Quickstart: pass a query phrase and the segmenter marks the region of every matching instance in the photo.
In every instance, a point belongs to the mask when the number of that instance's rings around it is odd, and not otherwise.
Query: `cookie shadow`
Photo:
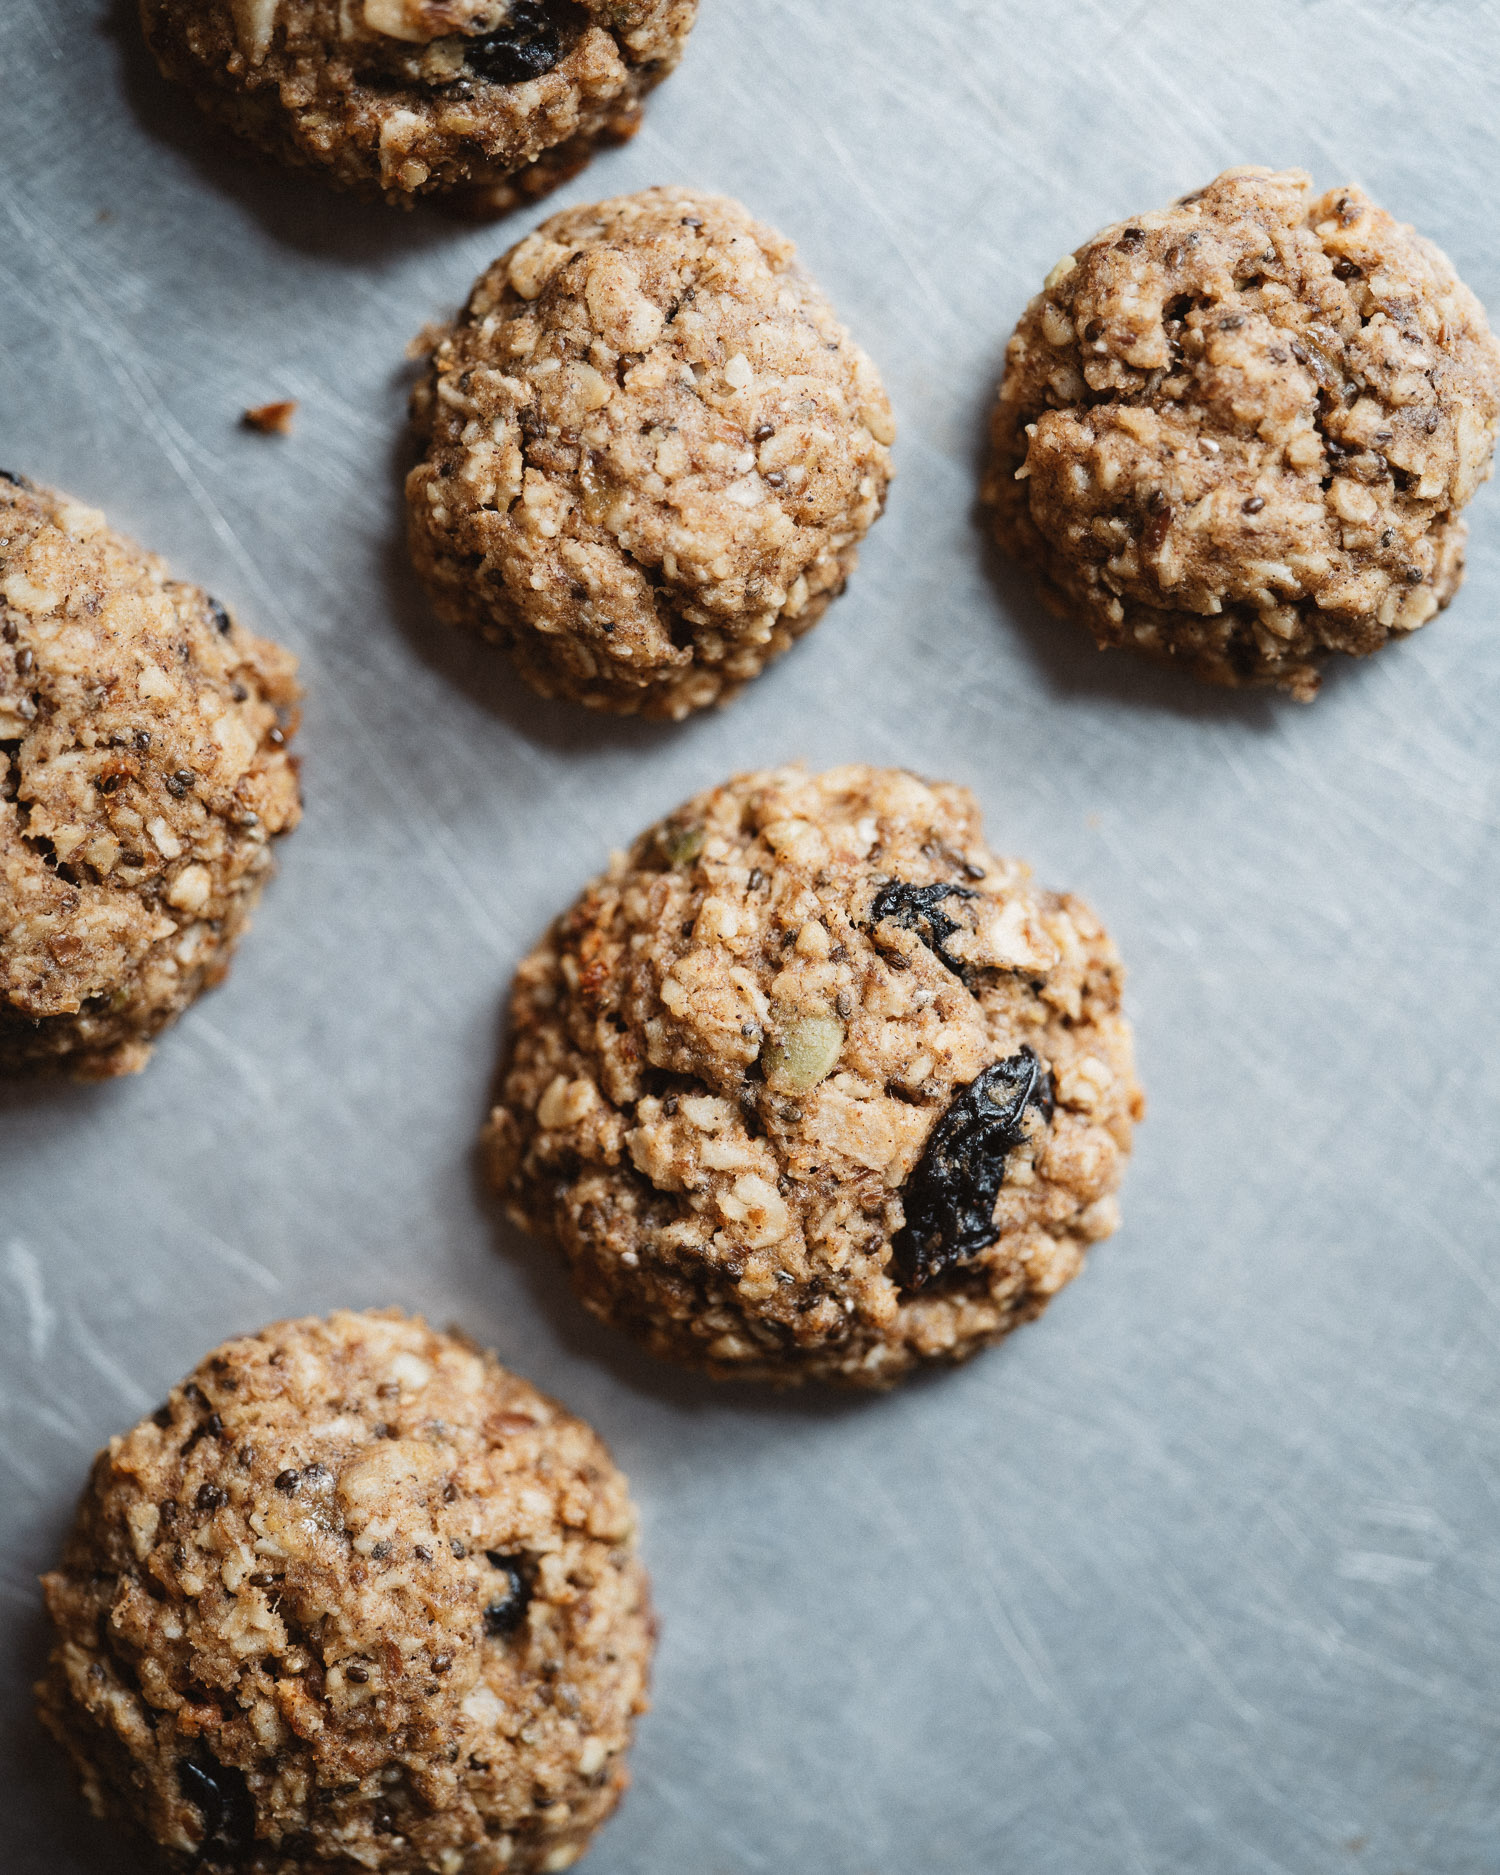
[[[419,249],[455,242],[476,226],[435,202],[420,200],[408,210],[339,190],[313,169],[282,165],[210,118],[183,88],[161,75],[142,34],[137,0],[112,0],[99,28],[116,46],[120,88],[135,120],[151,139],[175,151],[213,190],[243,205],[274,240],[298,252],[353,269],[366,267],[396,247]]]
[[[36,1113],[67,1120],[76,1116],[84,1120],[93,1119],[117,1082],[75,1082],[62,1073],[30,1074],[0,1072],[0,1124],[10,1117]]]
[[[579,705],[538,695],[518,676],[505,652],[470,632],[450,626],[438,617],[413,568],[406,542],[405,479],[422,455],[420,444],[409,424],[401,422],[392,441],[388,479],[391,490],[390,519],[378,573],[385,595],[385,609],[406,643],[422,663],[524,739],[563,755],[608,747],[648,753],[685,731],[691,721],[681,723],[588,710]],[[408,365],[400,377],[403,402],[416,370]]]

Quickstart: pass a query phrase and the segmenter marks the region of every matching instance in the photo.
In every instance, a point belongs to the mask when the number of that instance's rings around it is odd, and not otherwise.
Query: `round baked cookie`
[[[894,425],[879,376],[796,260],[793,245],[728,199],[661,187],[556,215],[483,274],[457,322],[438,337],[412,406],[427,452],[407,480],[412,558],[442,617],[504,645],[533,688],[602,709],[676,718],[729,696],[815,622],[852,573],[861,539],[884,506]]]
[[[38,1694],[41,1718],[71,1755],[93,1810],[160,1845],[171,1868],[267,1875],[322,1869],[336,1875],[504,1875],[569,1868],[622,1796],[632,1717],[642,1710],[654,1630],[626,1483],[595,1433],[462,1337],[387,1311],[284,1322],[221,1346],[147,1419],[98,1455],[59,1569],[42,1579],[57,1640]]]
[[[677,64],[694,21],[698,0],[140,0],[144,34],[165,75],[184,84],[208,113],[280,160],[318,170],[335,183],[406,205],[422,193],[460,191],[475,212],[501,212],[577,173],[598,143],[627,139],[639,126],[644,96]]]
[[[151,1038],[224,974],[271,866],[271,839],[297,824],[299,804],[295,765],[285,746],[296,720],[295,660],[277,645],[249,634],[205,591],[169,578],[162,562],[111,530],[99,511],[0,472],[0,1075],[62,1069],[87,1079],[134,1072],[146,1063]]]
[[[1319,660],[1332,651],[1360,657],[1424,624],[1453,597],[1462,577],[1465,531],[1458,515],[1490,470],[1500,402],[1500,351],[1478,302],[1439,250],[1349,186],[1315,197],[1305,173],[1240,167],[1159,212],[1112,225],[1054,268],[1012,335],[992,422],[993,458],[984,489],[1000,544],[1035,569],[1050,605],[1081,620],[1103,647],[1128,646],[1225,685],[1275,684],[1304,702],[1317,693]]]
[[[1114,1194],[1141,1110],[1115,948],[1083,903],[1035,888],[1025,865],[990,854],[969,792],[902,772],[853,765],[813,777],[795,768],[745,775],[696,798],[646,834],[589,888],[521,967],[512,1000],[509,1054],[485,1138],[490,1175],[517,1219],[562,1250],[585,1305],[643,1340],[653,1353],[725,1376],[885,1387],[922,1363],[961,1360],[1039,1312],[1117,1221]]]

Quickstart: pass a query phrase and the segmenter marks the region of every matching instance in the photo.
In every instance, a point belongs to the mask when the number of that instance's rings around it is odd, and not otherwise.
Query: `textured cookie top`
[[[483,275],[458,322],[438,340],[414,406],[430,447],[408,483],[415,555],[451,617],[499,632],[536,682],[551,658],[570,692],[589,702],[682,714],[761,665],[781,619],[796,621],[817,597],[843,584],[850,550],[879,512],[890,476],[891,409],[873,367],[795,260],[792,244],[729,201],[680,189],[656,189],[554,216]]]
[[[0,478],[0,1008],[33,1018],[75,1014],[99,998],[106,1005],[153,956],[187,972],[210,946],[273,835],[295,825],[299,809],[295,769],[285,747],[297,692],[290,655],[247,632],[201,589],[170,579],[162,562],[110,530],[98,511],[12,478]]]
[[[375,182],[392,198],[504,177],[567,141],[597,133],[614,110],[630,107],[676,63],[696,15],[696,0],[207,0],[141,0],[147,39],[169,74],[199,89],[202,100],[258,141],[285,144],[280,153],[327,168],[345,183]],[[236,93],[247,101],[243,109],[223,104]]]
[[[624,1784],[607,1770],[639,1705],[650,1635],[625,1482],[594,1433],[467,1342],[397,1314],[340,1314],[279,1324],[213,1352],[157,1413],[100,1454],[60,1570],[45,1580],[49,1608],[62,1637],[44,1699],[53,1725],[81,1758],[106,1810],[125,1809],[166,1847],[233,1859],[256,1846],[255,1868],[338,1860],[386,1869],[450,1867],[441,1854],[490,1841],[494,1861],[452,1860],[452,1868],[564,1866]],[[111,1776],[111,1736],[140,1757],[142,1776]],[[508,1865],[492,1842],[506,1831],[519,1835]]]
[[[1272,679],[1305,696],[1317,686],[1311,655],[1333,648],[1362,653],[1427,621],[1458,584],[1462,537],[1453,520],[1489,472],[1500,401],[1500,351],[1479,305],[1441,253],[1349,186],[1315,197],[1304,173],[1238,168],[1160,212],[1113,225],[1057,265],[1011,339],[993,427],[996,462],[987,488],[1004,544],[1040,565],[1065,603],[1081,608],[1103,640],[1170,654],[1182,628],[1202,673],[1225,680]],[[1232,639],[1215,639],[1210,622],[1227,612],[1237,625]]]
[[[988,852],[971,795],[900,772],[853,766],[813,777],[793,768],[742,777],[685,805],[592,886],[519,973],[511,1060],[488,1134],[494,1174],[526,1219],[560,1240],[590,1305],[644,1334],[658,1352],[728,1371],[886,1382],[918,1359],[962,1353],[1033,1309],[1075,1271],[1084,1243],[1114,1228],[1113,1193],[1139,1108],[1113,946],[1079,900],[1037,890],[1024,866]]]

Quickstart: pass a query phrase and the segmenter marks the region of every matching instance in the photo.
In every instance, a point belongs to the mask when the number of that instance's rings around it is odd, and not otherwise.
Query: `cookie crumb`
[[[241,420],[244,427],[263,434],[288,436],[292,433],[295,417],[299,406],[297,400],[280,400],[245,409]]]

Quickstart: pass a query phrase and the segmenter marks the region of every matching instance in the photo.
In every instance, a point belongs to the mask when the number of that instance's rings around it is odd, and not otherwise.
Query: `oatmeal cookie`
[[[602,709],[676,718],[729,696],[815,622],[852,573],[859,542],[881,510],[890,476],[891,410],[874,368],[795,260],[793,245],[726,199],[665,187],[556,215],[487,270],[455,325],[439,336],[413,406],[428,452],[407,480],[412,557],[442,616],[504,645],[533,688]]]
[[[1490,471],[1500,402],[1500,350],[1478,302],[1440,251],[1349,186],[1315,197],[1304,173],[1240,167],[1159,212],[1111,226],[1057,265],[1012,336],[992,422],[993,458],[985,489],[1000,544],[1034,568],[1053,609],[1078,616],[1103,647],[1126,646],[1175,663],[1219,685],[1275,684],[1305,702],[1317,693],[1319,660],[1332,651],[1360,657],[1424,624],[1453,597],[1462,577],[1465,528],[1458,515]]]
[[[92,1809],[158,1844],[173,1869],[264,1875],[319,1869],[338,1875],[502,1875],[570,1867],[622,1796],[632,1717],[642,1710],[654,1629],[625,1481],[594,1432],[461,1337],[388,1311],[285,1322],[219,1347],[157,1412],[98,1455],[59,1569],[43,1579],[57,1640],[38,1697],[43,1720],[72,1757]]]
[[[990,854],[969,792],[897,771],[854,766],[811,777],[797,768],[745,775],[695,799],[647,833],[590,888],[521,967],[512,1002],[512,1041],[485,1141],[491,1178],[516,1218],[562,1250],[584,1304],[668,1358],[727,1376],[885,1387],[923,1363],[961,1360],[1039,1312],[1117,1221],[1114,1194],[1142,1107],[1120,1000],[1121,968],[1107,934],[1079,900],[1036,889],[1025,866]]]
[[[62,1069],[88,1079],[134,1072],[146,1063],[151,1038],[224,974],[271,866],[270,840],[297,824],[298,778],[285,744],[296,722],[295,660],[279,647],[244,630],[219,603],[198,588],[170,579],[162,562],[110,530],[98,511],[0,472],[0,1074]]]
[[[140,0],[144,34],[165,75],[184,84],[208,113],[280,160],[318,170],[336,184],[405,204],[428,192],[457,192],[474,212],[502,212],[576,174],[600,142],[624,140],[638,129],[645,95],[676,66],[695,19],[697,0]]]

